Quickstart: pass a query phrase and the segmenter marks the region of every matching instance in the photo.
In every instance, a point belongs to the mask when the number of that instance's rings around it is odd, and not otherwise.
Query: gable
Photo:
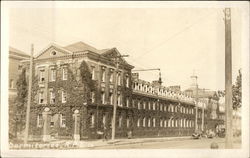
[[[105,58],[115,59],[115,57],[117,57],[121,56],[120,52],[115,48],[113,48],[109,50],[104,52],[103,54],[102,52],[102,56],[107,57]],[[123,57],[119,57],[121,58],[118,58],[119,62],[124,64],[128,64],[126,61],[126,59],[125,61]]]
[[[42,51],[36,56],[34,57],[37,59],[44,59],[58,57],[67,55],[71,55],[72,54],[71,52],[60,47],[53,45],[51,45]]]

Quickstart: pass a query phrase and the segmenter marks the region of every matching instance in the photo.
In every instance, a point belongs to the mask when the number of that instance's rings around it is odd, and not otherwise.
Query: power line
[[[177,32],[162,42],[161,42],[150,49],[144,53],[137,57],[136,58],[136,59],[141,58],[146,55],[150,53],[152,53],[150,52],[156,48],[156,47],[160,47],[161,46],[172,39],[176,37],[187,30],[193,27],[194,25],[198,24],[201,20],[205,19],[205,16],[207,19],[208,15],[212,16],[211,15],[215,14],[215,12],[211,13],[213,14],[209,13],[195,21],[195,22],[181,30]]]

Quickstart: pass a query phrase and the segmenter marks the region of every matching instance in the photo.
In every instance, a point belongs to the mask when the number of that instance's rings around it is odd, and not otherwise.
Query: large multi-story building
[[[15,102],[15,99],[17,95],[17,86],[16,84],[22,69],[22,65],[23,65],[21,61],[29,59],[29,55],[23,52],[12,47],[9,47],[9,82],[8,93],[9,111],[9,115],[12,117],[9,117],[9,133],[12,135],[16,135],[17,133],[17,124],[16,119],[18,118],[13,117],[16,115],[13,110]]]
[[[99,50],[82,42],[78,42],[65,47],[52,44],[47,47],[34,57],[33,73],[32,96],[30,129],[29,133],[32,138],[41,138],[41,135],[45,141],[51,137],[58,138],[75,138],[88,139],[97,138],[101,132],[105,130],[108,135],[111,135],[114,101],[117,101],[116,122],[116,137],[126,137],[129,132],[135,137],[179,136],[184,136],[191,135],[195,129],[195,105],[194,98],[180,91],[180,87],[171,88],[162,86],[160,79],[151,83],[140,79],[138,73],[132,73],[133,66],[127,63],[116,48]],[[199,126],[203,126],[210,127],[206,124],[210,118],[206,115],[210,114],[208,108],[202,113],[203,106],[210,107],[209,102],[199,100],[198,121]],[[116,61],[120,64],[116,70]],[[28,60],[25,65],[28,69]]]

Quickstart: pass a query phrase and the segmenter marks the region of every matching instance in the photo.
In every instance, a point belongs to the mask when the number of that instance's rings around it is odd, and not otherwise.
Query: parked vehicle
[[[207,138],[211,138],[210,139],[214,137],[215,137],[215,132],[211,131],[209,131],[207,135]]]
[[[195,139],[200,139],[201,138],[201,134],[197,132],[196,132],[192,134],[192,138]]]
[[[220,129],[218,133],[218,137],[223,138],[225,137],[225,128],[221,129]]]

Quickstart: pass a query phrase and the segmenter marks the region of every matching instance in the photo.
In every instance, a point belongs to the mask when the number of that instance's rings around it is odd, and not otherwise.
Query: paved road
[[[203,138],[204,139],[200,139],[194,140],[195,139],[181,140],[172,140],[161,142],[151,142],[139,143],[135,144],[113,145],[101,147],[95,147],[91,149],[207,149],[205,148],[209,149],[212,142],[214,142],[218,143],[220,149],[224,148],[224,144],[225,140],[224,138],[215,138],[211,139]],[[241,146],[240,142],[240,138],[237,138],[234,143],[234,148],[240,148]]]

